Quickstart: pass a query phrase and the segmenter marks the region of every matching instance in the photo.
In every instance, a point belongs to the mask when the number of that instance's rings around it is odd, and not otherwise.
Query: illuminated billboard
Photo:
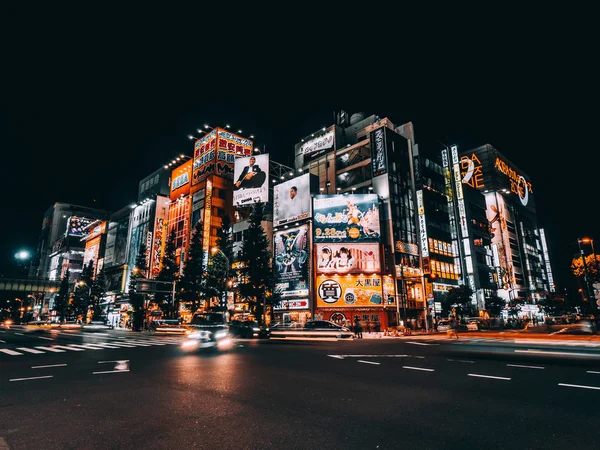
[[[255,203],[264,203],[268,202],[269,164],[269,154],[261,154],[250,157],[235,158],[233,203],[237,206],[242,206]]]
[[[330,242],[378,242],[380,238],[380,224],[378,198],[376,194],[358,194],[356,195],[317,195],[314,199],[314,210],[315,243]]]
[[[317,307],[366,307],[364,306],[376,307],[383,306],[382,283],[381,275],[319,275],[316,280],[317,302]]]
[[[305,174],[277,185],[273,187],[274,203],[274,215],[273,226],[276,227],[287,223],[305,219],[310,216],[311,197],[310,192],[310,174]]]
[[[274,251],[275,253],[274,264],[276,279],[276,289],[282,297],[300,297],[309,295],[308,286],[308,281],[309,273],[308,269],[310,253],[309,248],[309,238],[308,240],[309,227],[307,224],[286,230],[274,233]]]
[[[324,134],[313,139],[301,145],[297,154],[303,155],[304,159],[304,163],[321,155],[329,151],[334,149],[335,139],[333,131],[329,131]]]
[[[189,195],[192,178],[192,171],[193,161],[190,160],[173,170],[171,176],[170,199],[175,200],[181,196]]]
[[[95,273],[97,269],[97,260],[99,255],[101,240],[101,235],[100,235],[88,240],[85,245],[83,264],[84,267],[88,265],[90,261],[93,261],[94,269]]]
[[[235,158],[241,156],[251,156],[253,149],[253,141],[242,137],[236,134],[220,128],[218,127],[216,174],[225,178],[232,179],[234,174],[234,166]]]
[[[213,130],[194,143],[194,156],[192,166],[192,185],[196,185],[208,175],[215,172],[215,162],[214,164],[217,141],[217,130]]]
[[[316,244],[317,262],[317,273],[321,274],[334,273],[340,274],[351,273],[374,273],[380,271],[379,244],[361,244],[357,243],[345,244],[340,244],[332,243],[330,244]]]
[[[67,225],[67,229],[66,234],[69,236],[73,236],[82,237],[88,234],[88,233],[85,229],[92,223],[96,221],[96,219],[84,218],[86,217],[71,216],[68,220]]]

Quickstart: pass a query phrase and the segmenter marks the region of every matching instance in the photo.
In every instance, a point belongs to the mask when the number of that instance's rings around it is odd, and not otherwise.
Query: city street
[[[448,340],[445,335],[335,341],[236,341],[233,349],[224,353],[208,352],[182,353],[178,344],[182,338],[112,330],[95,332],[15,329],[0,330],[0,449],[187,448],[228,449],[363,449],[436,448],[481,449],[512,448],[527,449],[598,448],[598,403],[600,399],[600,341],[489,339],[462,334],[458,340]]]

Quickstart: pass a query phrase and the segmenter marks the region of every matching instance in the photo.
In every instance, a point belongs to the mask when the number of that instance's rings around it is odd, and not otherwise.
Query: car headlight
[[[215,337],[216,339],[220,339],[226,337],[228,333],[224,330],[220,330],[215,333]]]
[[[193,339],[200,339],[201,337],[201,333],[199,332],[193,332],[188,335],[188,338]]]
[[[252,330],[255,331],[260,331],[260,328],[257,327],[253,327]]]

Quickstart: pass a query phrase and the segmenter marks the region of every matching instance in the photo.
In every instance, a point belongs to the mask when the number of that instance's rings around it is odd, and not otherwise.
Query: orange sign
[[[192,175],[192,168],[193,162],[194,161],[190,160],[178,167],[172,171],[171,178],[170,198],[172,201],[182,196],[188,195],[190,191]]]
[[[466,156],[462,156],[460,160],[460,165],[462,180],[463,183],[468,185],[471,187],[479,189],[485,187],[483,179],[482,164],[474,152],[470,157]]]
[[[316,278],[317,298],[317,307],[363,307],[368,306],[372,307],[383,306],[384,302],[382,292],[382,279],[380,275],[321,275]]]

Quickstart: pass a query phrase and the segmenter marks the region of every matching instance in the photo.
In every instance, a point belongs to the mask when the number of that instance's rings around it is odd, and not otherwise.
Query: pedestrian
[[[457,340],[458,338],[458,324],[455,318],[450,321],[449,327],[447,331],[447,336],[450,337],[455,336]]]
[[[354,328],[355,330],[355,336],[360,339],[363,338],[362,333],[362,325],[360,321],[358,314],[355,318],[354,322],[355,326]]]

